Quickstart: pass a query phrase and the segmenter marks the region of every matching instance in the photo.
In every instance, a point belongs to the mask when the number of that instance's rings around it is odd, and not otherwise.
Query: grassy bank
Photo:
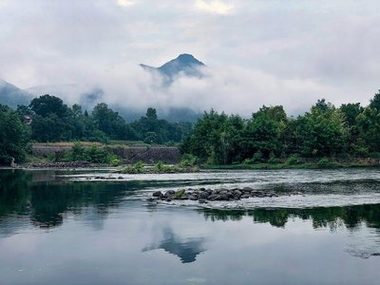
[[[55,163],[66,163],[79,162],[89,163],[96,165],[106,165],[116,167],[120,167],[120,173],[128,173],[132,174],[141,173],[175,173],[192,172],[197,171],[199,167],[203,169],[292,169],[328,169],[362,167],[380,167],[380,155],[362,158],[354,157],[328,158],[322,158],[316,159],[304,158],[294,155],[287,158],[279,159],[270,159],[266,161],[249,159],[241,163],[224,165],[212,164],[199,165],[199,161],[197,157],[190,155],[180,155],[179,151],[176,147],[142,145],[138,142],[124,142],[116,141],[112,144],[104,144],[88,142],[66,142],[50,144],[33,144],[34,149],[32,153],[27,156],[27,163],[32,166],[51,165]],[[177,149],[173,157],[173,149]]]

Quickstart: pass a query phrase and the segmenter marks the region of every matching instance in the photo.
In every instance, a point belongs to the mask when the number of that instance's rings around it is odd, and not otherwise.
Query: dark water
[[[133,176],[113,177],[106,173],[79,174],[50,171],[16,171],[0,170],[0,285],[19,284],[274,284],[380,284],[380,176],[378,170],[298,171],[271,171],[207,173],[171,176]],[[211,205],[207,208],[201,208],[196,205],[163,204],[153,205],[145,202],[145,197],[155,189],[176,188],[184,185],[195,187],[206,184],[210,187],[222,185],[244,185],[281,192],[300,190],[303,194],[296,197],[286,196],[259,201],[247,201],[237,209],[232,205]],[[107,180],[94,178],[102,174]]]

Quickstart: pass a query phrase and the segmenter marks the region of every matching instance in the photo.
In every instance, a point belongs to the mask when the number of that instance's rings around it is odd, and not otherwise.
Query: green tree
[[[9,165],[14,157],[16,162],[24,162],[28,144],[30,138],[30,133],[29,129],[22,121],[19,116],[17,112],[15,112],[8,107],[0,105],[0,164],[4,164]]]
[[[125,120],[116,112],[109,108],[107,104],[103,103],[98,103],[94,108],[92,112],[92,117],[95,125],[97,129],[98,129],[104,133],[108,136],[113,139],[123,139],[121,140],[130,139],[134,139],[133,131],[130,126],[126,124]]]
[[[367,147],[370,152],[380,152],[380,112],[375,108],[369,107],[365,108],[364,112],[359,115],[357,119],[358,123],[358,127],[360,134],[360,139],[364,142],[363,144]]]
[[[298,125],[296,130],[298,141],[301,147],[301,154],[308,157],[321,157],[325,156],[330,157],[344,152],[346,146],[348,131],[347,127],[345,123],[343,114],[330,103],[326,103],[324,99],[318,101],[311,109],[311,111],[306,113],[305,115],[298,118]]]
[[[271,155],[280,156],[283,150],[282,140],[287,122],[287,116],[282,106],[267,107],[263,106],[259,111],[253,114],[251,119],[248,122],[244,135],[244,147],[246,154],[245,153],[246,158],[250,158],[256,153],[262,154],[264,160],[268,160]]]
[[[48,95],[44,95],[40,97],[32,100],[29,106],[30,110],[33,112],[32,130],[32,138],[38,141],[65,141],[75,139],[74,121],[75,122],[71,109],[66,105],[63,102],[60,98]]]

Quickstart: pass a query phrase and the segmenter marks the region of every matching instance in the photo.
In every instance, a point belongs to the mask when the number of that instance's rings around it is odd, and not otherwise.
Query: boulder
[[[205,191],[203,191],[199,193],[199,199],[207,199],[209,197],[209,193]]]
[[[174,198],[175,192],[174,190],[169,190],[162,196],[166,198],[172,198],[170,199]]]
[[[192,195],[188,198],[193,201],[198,200],[198,197],[196,195]]]
[[[252,188],[250,187],[245,187],[241,189],[242,192],[247,193],[251,193],[252,191],[256,191]]]
[[[211,201],[213,201],[217,200],[218,196],[217,194],[213,194],[209,195],[207,199]]]
[[[157,191],[155,192],[154,192],[152,196],[155,197],[162,197],[163,195],[161,191]]]

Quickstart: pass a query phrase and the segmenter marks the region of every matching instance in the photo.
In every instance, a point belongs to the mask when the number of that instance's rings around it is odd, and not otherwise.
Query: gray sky
[[[213,107],[230,112],[250,113],[262,105],[284,104],[289,112],[297,112],[308,107],[320,97],[337,104],[344,102],[359,101],[365,105],[379,87],[380,64],[380,3],[376,0],[159,0],[0,0],[0,77],[22,88],[44,85],[77,84],[104,88],[106,101],[141,107],[149,105],[174,106],[188,106],[199,110]],[[209,76],[204,79],[181,78],[167,90],[159,89],[155,80],[138,67],[139,62],[158,66],[184,52],[190,53],[208,65]],[[68,99],[75,103],[76,94],[72,93]]]

